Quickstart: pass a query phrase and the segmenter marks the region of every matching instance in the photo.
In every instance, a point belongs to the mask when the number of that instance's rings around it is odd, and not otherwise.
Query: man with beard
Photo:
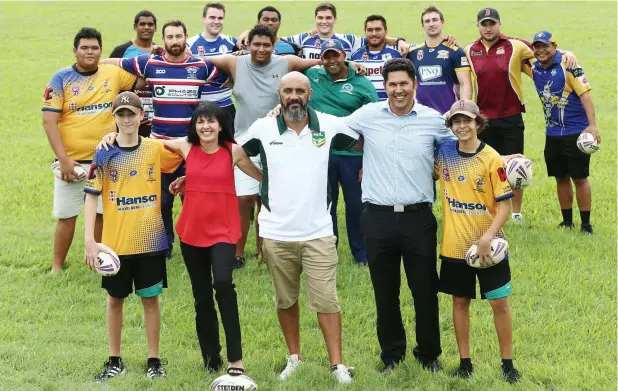
[[[102,38],[100,32],[92,28],[83,28],[75,35],[73,52],[76,64],[64,68],[55,73],[44,92],[42,108],[43,125],[51,147],[60,165],[62,179],[54,178],[53,216],[58,219],[54,239],[52,273],[61,272],[74,235],[76,220],[84,201],[83,192],[85,175],[79,178],[73,169],[79,165],[87,172],[94,155],[96,145],[102,136],[115,128],[114,119],[111,112],[112,102],[120,91],[136,88],[136,77],[114,66],[99,65],[102,48]],[[95,227],[95,238],[100,241],[102,226],[102,206],[99,204]]]
[[[307,77],[298,72],[291,72],[281,78],[278,93],[282,109],[277,117],[260,118],[249,127],[240,142],[248,156],[261,156],[263,167],[263,179],[261,193],[263,205],[258,216],[263,243],[262,252],[273,281],[279,321],[289,350],[286,367],[280,374],[281,381],[287,379],[304,362],[300,350],[299,321],[299,299],[301,272],[305,272],[308,307],[317,313],[318,321],[326,343],[332,372],[339,383],[353,382],[348,369],[343,363],[341,347],[341,319],[336,287],[336,269],[338,260],[331,218],[329,213],[330,195],[328,189],[327,176],[329,156],[332,148],[341,150],[354,146],[358,135],[345,127],[341,118],[317,112],[307,106],[311,93],[310,83]]]
[[[188,39],[187,44],[193,54],[199,56],[209,57],[226,54],[238,50],[236,37],[221,34],[224,27],[226,9],[222,3],[207,3],[203,11],[202,21],[204,25],[204,31]],[[233,137],[234,134],[233,124],[235,119],[236,111],[235,107],[232,101],[232,92],[230,87],[221,85],[225,82],[225,78],[217,83],[208,84],[204,87],[201,99],[204,101],[210,101],[214,102],[219,106],[224,109],[230,121],[231,129],[228,129]]]
[[[279,37],[277,34],[281,23],[281,13],[274,7],[268,6],[261,9],[258,13],[258,24],[264,25],[272,29],[276,38],[274,48],[274,54],[279,55],[293,55],[302,56],[302,50],[296,45]]]
[[[123,59],[107,59],[100,62],[115,64],[147,81],[153,95],[154,116],[152,120],[152,138],[171,138],[186,137],[188,133],[188,128],[194,109],[199,104],[203,87],[217,76],[218,71],[211,63],[199,57],[185,54],[187,36],[185,24],[177,19],[168,22],[163,26],[162,35],[165,47],[165,53],[156,55],[144,54],[133,58]],[[174,240],[173,221],[172,213],[174,198],[169,192],[169,184],[178,177],[184,175],[184,165],[175,172],[170,174],[162,174],[161,179],[162,192],[161,208],[169,246],[168,259],[171,255],[171,251]]]
[[[153,36],[157,29],[157,20],[155,16],[152,12],[146,10],[142,10],[135,16],[133,27],[136,33],[136,38],[114,48],[109,57],[112,58],[132,58],[142,54],[150,53],[153,43]],[[144,114],[141,121],[138,134],[144,137],[149,137],[151,130],[151,121],[154,114],[152,103],[152,93],[146,86],[142,89],[133,91],[141,98]]]
[[[419,103],[432,108],[443,114],[459,99],[471,99],[472,91],[470,68],[466,55],[462,48],[455,45],[450,45],[442,40],[442,31],[444,24],[444,16],[438,8],[431,6],[423,10],[421,17],[421,24],[425,32],[425,44],[415,46],[406,57],[415,65],[419,79],[416,98]]]
[[[301,71],[321,63],[321,59],[312,60],[304,59],[294,56],[273,56],[275,40],[275,34],[270,28],[262,25],[257,25],[248,33],[250,56],[239,56],[231,55],[217,56],[208,58],[217,68],[228,75],[234,84],[233,91],[239,115],[236,116],[234,126],[236,139],[241,138],[254,121],[264,116],[278,103],[277,86],[278,81],[287,73],[293,71]],[[244,249],[250,225],[250,219],[259,189],[259,183],[239,170],[235,168],[235,183],[240,206],[242,236],[237,245],[237,268],[242,268],[245,262]],[[254,162],[259,164],[259,158],[254,158]]]

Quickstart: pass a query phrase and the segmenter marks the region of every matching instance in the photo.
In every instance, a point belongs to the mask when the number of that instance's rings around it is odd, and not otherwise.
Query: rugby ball
[[[228,374],[216,378],[211,384],[210,387],[211,390],[220,391],[254,391],[258,389],[258,386],[253,379],[245,375],[232,376]]]
[[[104,244],[100,244],[103,246],[110,252],[108,253],[101,251],[97,254],[97,259],[95,263],[95,268],[98,273],[103,276],[112,276],[118,273],[120,266],[120,261],[118,255],[109,247]]]
[[[529,186],[533,178],[532,162],[526,158],[513,158],[508,161],[506,168],[507,178],[510,185],[513,190],[520,190],[524,189]]]
[[[75,183],[79,182],[83,180],[87,177],[87,173],[82,166],[74,166],[73,170],[74,176],[72,180],[71,179],[71,183]],[[51,166],[51,168],[53,175],[60,179],[62,179],[62,173],[60,169],[60,162],[58,161],[54,161]],[[83,179],[78,179],[81,175]]]
[[[599,150],[599,146],[595,138],[592,134],[586,132],[580,134],[577,140],[577,147],[583,152],[587,154],[591,154],[596,152]]]
[[[495,265],[499,263],[508,257],[508,243],[505,239],[501,238],[493,238],[490,244],[490,254]],[[494,265],[487,266],[482,266],[479,259],[472,259],[476,255],[477,247],[474,243],[469,249],[466,254],[465,260],[468,265],[475,268],[484,268],[489,267]]]

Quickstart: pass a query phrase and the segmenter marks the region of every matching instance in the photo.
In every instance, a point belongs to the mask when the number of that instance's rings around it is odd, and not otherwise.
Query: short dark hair
[[[275,40],[275,35],[272,29],[267,26],[266,26],[258,24],[254,26],[254,28],[249,32],[248,37],[248,41],[250,42],[257,36],[266,36],[270,38],[270,42],[274,44]]]
[[[157,20],[154,14],[151,12],[147,10],[143,10],[136,14],[136,15],[134,19],[134,27],[137,26],[141,17],[150,17],[152,18],[155,25],[156,27],[157,23]]]
[[[100,32],[96,29],[87,27],[82,27],[75,36],[74,41],[74,48],[77,49],[79,45],[81,39],[97,39],[100,47],[102,48],[102,36]]]
[[[200,117],[209,118],[215,118],[221,127],[221,130],[218,135],[218,143],[219,145],[229,149],[225,142],[235,143],[230,131],[227,114],[220,106],[213,102],[209,101],[203,101],[198,105],[193,114],[189,125],[187,138],[188,142],[194,145],[200,145],[200,139],[197,133],[197,121]]]
[[[208,8],[213,8],[218,9],[223,11],[223,12],[225,16],[225,7],[223,4],[216,2],[210,2],[206,4],[203,10],[203,17],[205,17],[207,13]]]
[[[392,72],[399,71],[405,71],[413,81],[416,80],[416,71],[414,66],[412,62],[406,58],[395,58],[387,61],[383,66],[382,75],[385,82],[388,80],[388,74]]]
[[[432,13],[438,13],[442,22],[444,22],[444,17],[442,12],[436,7],[432,5],[424,9],[421,15],[421,24],[423,24],[423,18],[425,14]]]
[[[324,2],[326,3],[321,3],[315,8],[315,12],[314,16],[317,16],[318,11],[323,11],[330,10],[332,13],[334,18],[337,18],[337,13],[336,8],[332,3]]]
[[[373,21],[381,21],[385,30],[387,30],[387,23],[384,17],[380,15],[373,14],[368,16],[365,21],[364,24],[365,30],[367,27],[367,23]]]
[[[163,25],[162,30],[162,37],[166,36],[165,35],[165,29],[169,26],[178,27],[182,27],[185,34],[186,35],[187,34],[187,30],[186,26],[182,21],[178,20],[170,20]]]
[[[278,16],[278,18],[281,22],[281,15],[280,13],[275,7],[271,6],[266,6],[259,11],[258,14],[257,20],[259,21],[261,19],[263,12],[275,12]]]
[[[481,113],[481,114],[476,116],[475,121],[477,125],[477,135],[482,133],[482,132],[488,128],[489,122],[488,117],[487,117]],[[454,115],[449,117],[445,122],[445,126],[449,128],[450,129],[452,128],[452,124],[453,116],[454,118],[457,114]]]

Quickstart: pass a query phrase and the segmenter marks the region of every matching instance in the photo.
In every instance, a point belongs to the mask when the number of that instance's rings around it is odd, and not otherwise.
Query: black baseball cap
[[[497,23],[501,22],[500,21],[500,18],[499,14],[497,10],[493,8],[485,8],[481,10],[480,10],[477,16],[477,22],[480,23],[484,21],[485,20],[492,20]]]

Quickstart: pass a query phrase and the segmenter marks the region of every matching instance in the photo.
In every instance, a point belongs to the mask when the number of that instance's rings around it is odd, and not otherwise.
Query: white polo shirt
[[[306,241],[333,235],[332,219],[330,213],[331,202],[328,181],[328,168],[331,149],[345,150],[353,146],[359,135],[346,126],[341,118],[315,111],[308,108],[309,123],[299,135],[287,127],[282,116],[261,118],[254,122],[243,137],[242,147],[249,156],[260,156],[263,170],[263,180],[261,188],[262,206],[258,218],[260,226],[260,236],[274,240],[287,241]]]

